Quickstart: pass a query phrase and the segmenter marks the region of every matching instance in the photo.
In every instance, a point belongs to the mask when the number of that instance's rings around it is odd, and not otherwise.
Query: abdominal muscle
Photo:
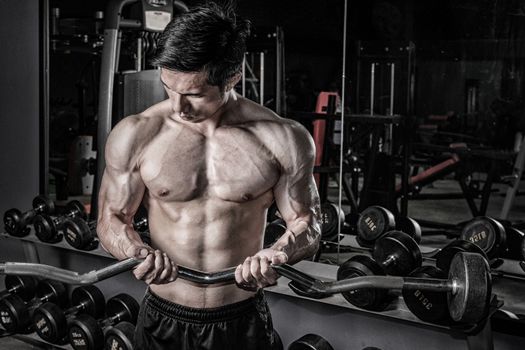
[[[243,262],[248,256],[252,256],[262,248],[266,211],[273,197],[272,192],[268,192],[248,202],[239,203],[215,199],[197,199],[187,202],[168,202],[152,199],[147,199],[152,246],[164,252],[178,265],[205,272],[215,272],[235,267]],[[169,284],[150,284],[151,291],[160,297],[185,306],[197,308],[213,308],[241,301],[251,297],[255,293],[240,289],[234,282],[208,285],[199,285],[179,278]]]

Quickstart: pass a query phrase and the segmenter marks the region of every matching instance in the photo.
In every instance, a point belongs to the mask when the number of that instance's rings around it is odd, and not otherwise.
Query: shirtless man
[[[271,349],[273,341],[271,319],[261,288],[276,283],[277,275],[270,265],[296,262],[315,253],[319,238],[319,200],[312,174],[314,154],[314,145],[308,132],[296,122],[280,118],[271,111],[237,95],[232,88],[239,80],[246,39],[249,34],[249,23],[212,3],[207,3],[175,18],[164,31],[154,63],[161,68],[161,80],[169,98],[142,112],[124,119],[112,130],[106,145],[106,165],[99,196],[99,215],[97,229],[102,246],[116,258],[139,257],[146,259],[134,269],[134,275],[150,285],[141,306],[135,338],[136,349]],[[235,283],[200,285],[177,278],[177,265],[213,273],[236,265]],[[271,248],[262,249],[267,210],[274,199],[289,229]],[[132,227],[133,216],[142,202],[148,209],[151,247],[144,244]]]

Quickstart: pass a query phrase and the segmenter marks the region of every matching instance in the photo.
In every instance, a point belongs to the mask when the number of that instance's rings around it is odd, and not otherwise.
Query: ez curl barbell
[[[491,282],[490,269],[484,257],[478,254],[461,252],[454,256],[449,270],[448,279],[442,279],[390,276],[364,276],[334,281],[323,281],[315,278],[289,265],[271,265],[279,275],[290,279],[303,291],[303,295],[330,295],[340,293],[350,293],[355,290],[370,289],[419,290],[442,292],[447,292],[448,309],[452,319],[457,322],[470,323],[477,323],[488,315],[491,293]],[[42,264],[11,262],[0,263],[0,274],[15,275],[46,276],[46,278],[74,285],[86,285],[95,283],[132,269],[143,261],[142,259],[128,258],[100,269],[81,274],[77,272]],[[230,283],[235,281],[235,267],[221,271],[209,273],[178,266],[178,277],[199,284],[205,284]]]

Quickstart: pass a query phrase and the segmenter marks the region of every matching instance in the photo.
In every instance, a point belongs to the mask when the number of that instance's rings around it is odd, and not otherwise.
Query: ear
[[[242,72],[238,72],[227,81],[225,85],[224,92],[228,92],[238,83],[242,76]]]

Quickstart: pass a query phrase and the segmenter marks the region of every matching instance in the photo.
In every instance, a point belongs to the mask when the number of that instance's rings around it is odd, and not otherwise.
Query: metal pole
[[[241,87],[242,85],[241,92],[243,97],[247,96],[246,95],[246,52],[243,57],[242,66],[242,82]]]
[[[265,75],[264,77],[265,71],[265,56],[264,52],[260,52],[260,103],[263,107],[264,105],[264,90],[265,84],[264,86],[265,80]]]

